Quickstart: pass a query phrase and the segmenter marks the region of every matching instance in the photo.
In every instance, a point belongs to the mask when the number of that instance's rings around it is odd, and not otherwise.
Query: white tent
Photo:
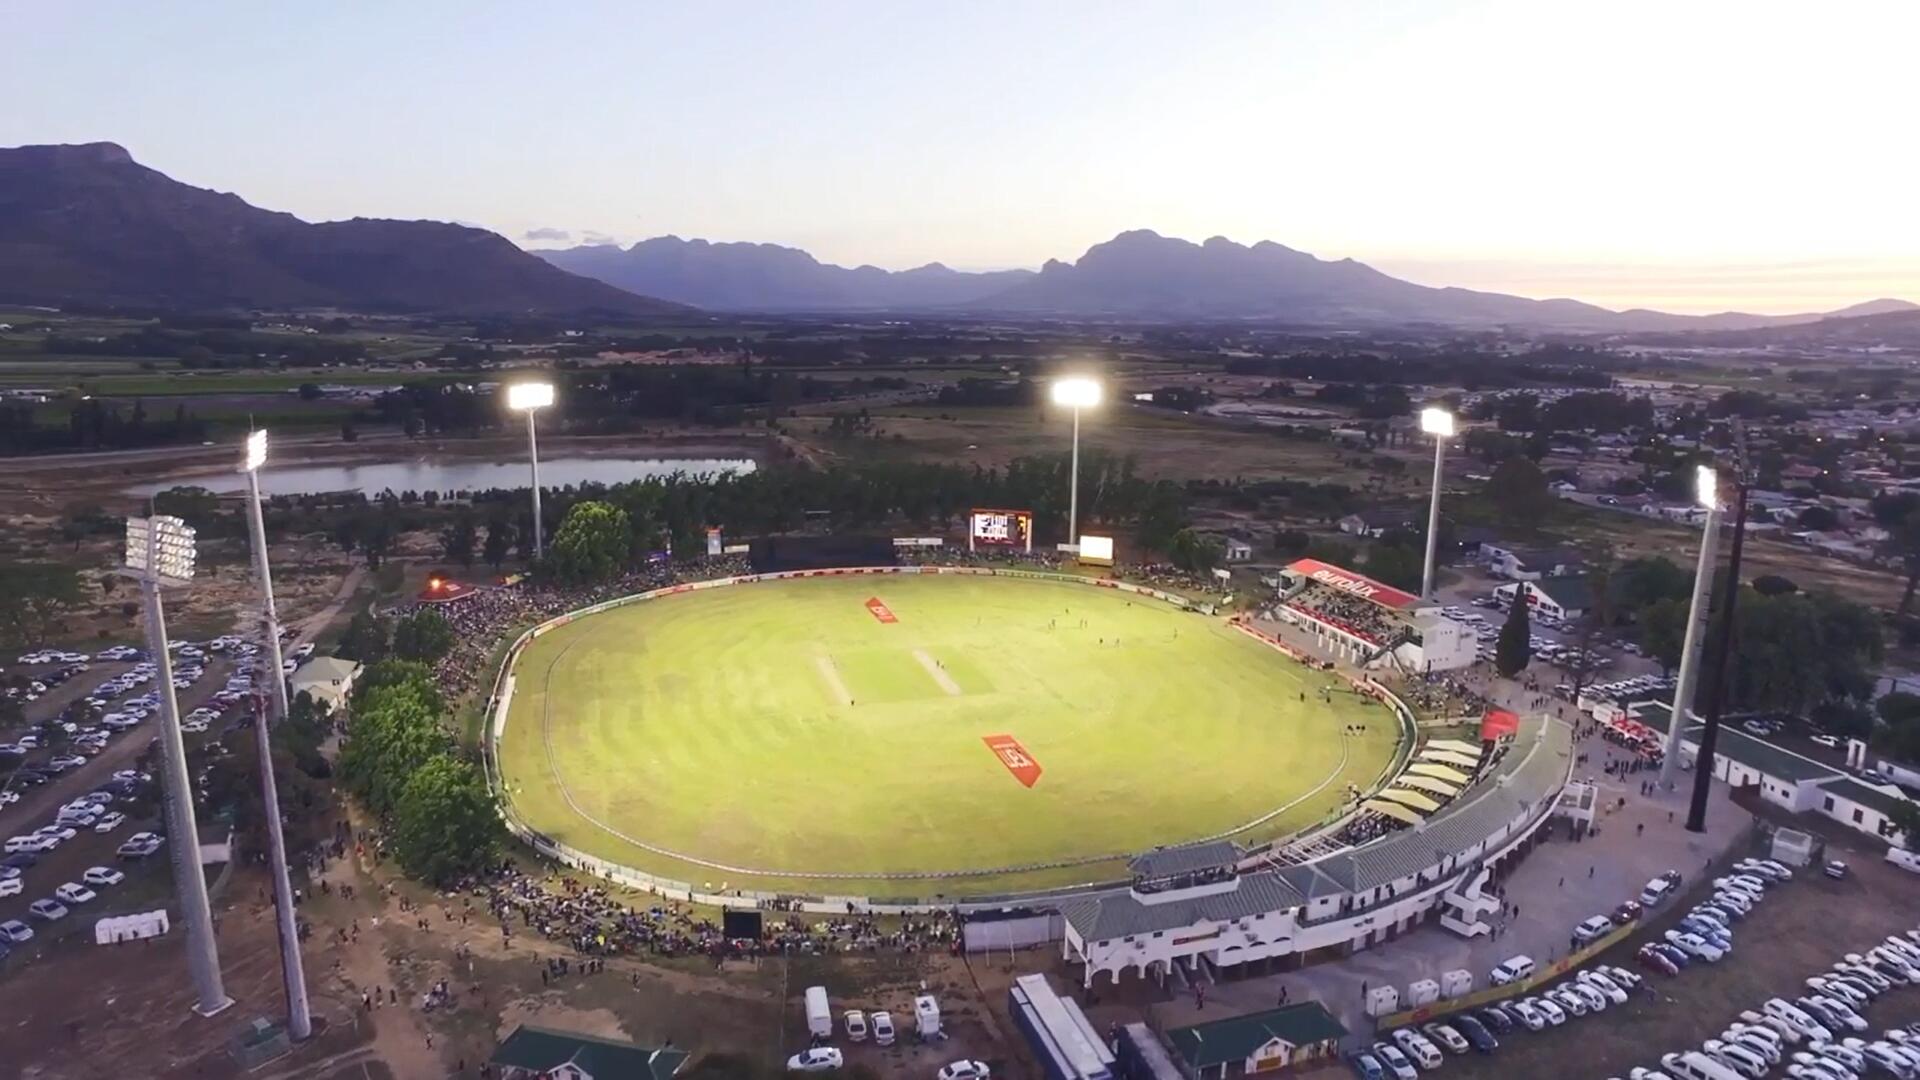
[[[129,915],[101,918],[95,922],[96,944],[107,945],[164,935],[169,931],[170,926],[167,912],[163,909]]]

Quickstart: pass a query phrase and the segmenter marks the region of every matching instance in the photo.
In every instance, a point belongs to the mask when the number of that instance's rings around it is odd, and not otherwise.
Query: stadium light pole
[[[1078,552],[1077,503],[1080,420],[1082,410],[1099,405],[1102,394],[1101,384],[1094,378],[1082,376],[1072,376],[1055,379],[1051,385],[1050,396],[1054,404],[1070,408],[1073,417],[1070,471],[1069,543],[1074,551]]]
[[[255,697],[255,729],[266,830],[268,837],[290,1038],[301,1042],[312,1035],[311,1013],[305,980],[271,752],[267,708]],[[273,722],[284,722],[290,714],[287,679],[284,669],[276,607],[273,595],[258,472],[267,460],[268,438],[266,430],[255,430],[246,441],[242,467],[248,482],[248,513],[255,572],[261,593],[263,629],[272,690]]]
[[[1713,774],[1727,680],[1735,641],[1735,619],[1749,500],[1750,485],[1744,477],[1736,482],[1733,535],[1729,558],[1729,587],[1722,606],[1715,666],[1709,678],[1701,739],[1696,757],[1694,782],[1685,829],[1697,833],[1704,832],[1707,806]],[[1736,420],[1736,438],[1741,436]],[[1744,470],[1744,449],[1742,445],[1742,461]]]
[[[554,385],[547,382],[524,382],[508,386],[508,408],[526,413],[531,467],[534,555],[535,562],[543,557],[543,529],[541,517],[541,496],[538,465],[536,427],[535,418],[538,410],[552,405],[554,400]]]
[[[164,799],[171,862],[186,930],[186,952],[198,999],[193,1011],[206,1018],[216,1015],[235,1003],[224,991],[207,889],[200,858],[196,814],[174,687],[161,592],[162,586],[189,586],[196,558],[195,532],[177,517],[128,518],[124,564],[118,572],[139,582],[145,609],[148,646],[156,667],[160,712],[160,748],[165,776]]]
[[[1696,467],[1695,490],[1697,503],[1705,512],[1704,530],[1683,640],[1683,649],[1675,684],[1671,714],[1659,780],[1660,786],[1671,788],[1680,755],[1681,736],[1696,693],[1698,673],[1711,604],[1712,583],[1722,516],[1722,506],[1718,497],[1718,474],[1712,467],[1701,465]]]
[[[1436,571],[1437,543],[1444,457],[1447,440],[1455,434],[1455,418],[1451,412],[1437,407],[1429,407],[1422,410],[1420,417],[1421,430],[1434,438],[1435,450],[1434,466],[1421,596],[1423,600],[1432,600]]]

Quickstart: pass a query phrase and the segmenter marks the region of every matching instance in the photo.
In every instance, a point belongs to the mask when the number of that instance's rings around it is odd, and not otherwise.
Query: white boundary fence
[[[564,865],[631,888],[694,903],[736,907],[780,901],[782,908],[822,913],[867,912],[901,914],[953,909],[995,908],[1113,887],[1121,882],[1107,881],[1050,890],[969,898],[953,902],[932,902],[916,897],[885,898],[860,895],[801,895],[789,892],[729,888],[721,890],[656,875],[590,855],[543,835],[517,817],[497,764],[497,743],[504,733],[516,681],[513,670],[522,650],[533,640],[582,618],[655,598],[758,582],[834,576],[931,574],[1023,578],[1110,589],[1160,600],[1183,610],[1206,610],[1183,597],[1137,584],[1065,574],[992,567],[908,566],[817,569],[733,576],[671,586],[608,600],[557,616],[521,633],[506,652],[489,699],[483,739],[484,772],[507,830],[542,855]],[[1371,688],[1410,732],[1411,717],[1397,699],[1376,684]],[[914,880],[932,880],[942,874],[915,875]]]

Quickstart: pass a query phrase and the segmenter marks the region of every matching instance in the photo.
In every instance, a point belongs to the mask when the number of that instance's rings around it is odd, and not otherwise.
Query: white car
[[[875,1044],[879,1046],[892,1046],[895,1040],[895,1030],[890,1013],[886,1011],[876,1011],[868,1017]]]
[[[1552,1026],[1559,1026],[1565,1023],[1568,1017],[1566,1011],[1556,1002],[1545,996],[1528,999],[1527,1004],[1541,1013],[1545,1018],[1548,1024]]]
[[[975,1060],[962,1059],[948,1064],[937,1073],[938,1080],[987,1080],[990,1076],[990,1069],[985,1063]]]
[[[1402,1052],[1390,1042],[1380,1040],[1372,1046],[1371,1051],[1395,1080],[1418,1080],[1418,1071]]]
[[[83,880],[90,885],[103,886],[110,886],[119,884],[126,879],[124,873],[109,867],[97,866],[87,869],[82,876]]]
[[[844,1014],[844,1027],[849,1040],[853,1042],[864,1042],[869,1034],[865,1015],[861,1010],[847,1010]]]
[[[1687,953],[1692,957],[1718,963],[1725,955],[1725,951],[1716,945],[1694,934],[1669,929],[1663,937],[1668,943]]]
[[[844,1064],[842,1052],[836,1047],[816,1047],[804,1051],[790,1057],[787,1062],[787,1071],[808,1072],[838,1071]]]
[[[1413,1029],[1404,1027],[1392,1031],[1390,1036],[1397,1046],[1422,1069],[1432,1069],[1440,1066],[1445,1061],[1439,1049],[1429,1040]]]
[[[1506,1005],[1506,1010],[1516,1015],[1522,1025],[1530,1031],[1537,1032],[1547,1026],[1547,1020],[1540,1010],[1536,1009],[1531,1001],[1513,1000]]]
[[[1596,971],[1580,971],[1576,977],[1579,982],[1590,987],[1614,1004],[1623,1004],[1629,999],[1625,990],[1607,975]]]
[[[24,889],[24,879],[17,876],[0,880],[0,898],[22,895]]]
[[[1757,1080],[1769,1071],[1769,1066],[1763,1057],[1752,1050],[1738,1044],[1709,1039],[1702,1046],[1702,1051],[1712,1058],[1751,1080]]]
[[[1443,1022],[1433,1022],[1422,1026],[1421,1031],[1428,1039],[1454,1054],[1466,1054],[1471,1048],[1470,1044],[1455,1028]]]
[[[101,818],[93,827],[96,833],[108,833],[118,828],[127,821],[126,815],[119,812],[110,812]]]
[[[34,937],[34,932],[30,926],[19,920],[0,921],[0,937],[14,944],[24,943]]]
[[[48,850],[57,845],[57,841],[50,844],[46,837],[35,834],[10,837],[5,844],[5,852],[9,854],[24,852],[36,853]]]
[[[92,890],[78,883],[68,882],[56,888],[55,897],[64,903],[77,905],[86,903],[96,898],[97,894]]]
[[[69,913],[68,908],[58,901],[51,899],[41,899],[33,902],[29,905],[29,911],[36,917],[49,922],[58,920],[65,917]]]

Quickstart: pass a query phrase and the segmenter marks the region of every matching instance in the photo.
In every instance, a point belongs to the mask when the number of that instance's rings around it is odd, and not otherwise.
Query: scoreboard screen
[[[1032,516],[1031,511],[975,509],[970,516],[969,548],[979,545],[1014,547],[1030,552],[1032,548]]]

